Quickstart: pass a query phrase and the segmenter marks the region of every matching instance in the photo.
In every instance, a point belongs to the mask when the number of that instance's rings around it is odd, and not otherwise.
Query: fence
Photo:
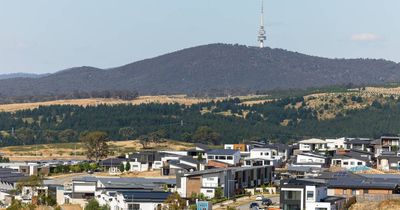
[[[396,199],[400,199],[400,194],[375,194],[377,195],[371,194],[366,194],[362,195],[356,195],[356,198],[357,202],[374,201],[380,201]]]

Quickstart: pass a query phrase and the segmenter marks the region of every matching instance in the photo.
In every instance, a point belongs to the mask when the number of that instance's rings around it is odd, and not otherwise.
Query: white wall
[[[200,191],[205,196],[210,199],[214,197],[215,195],[215,189],[211,188],[201,188]]]
[[[254,149],[250,151],[250,158],[266,158],[271,159],[273,158],[272,151],[271,149],[267,148],[260,149],[258,148],[256,149]]]
[[[341,160],[341,162],[340,167],[348,169],[351,168],[358,166],[365,166],[366,164],[366,162],[361,160],[353,159],[342,159],[344,160],[338,159],[332,159],[332,163],[335,163],[336,160]],[[361,165],[358,165],[358,163],[361,163]],[[347,165],[345,164],[346,162],[347,164]]]
[[[345,146],[344,141],[345,143],[345,138],[339,138],[337,139],[326,139],[327,145],[328,148],[331,149],[336,149],[345,148]]]
[[[300,154],[298,154],[296,158],[297,163],[325,163],[325,159],[324,158],[320,158],[316,157],[308,156]]]

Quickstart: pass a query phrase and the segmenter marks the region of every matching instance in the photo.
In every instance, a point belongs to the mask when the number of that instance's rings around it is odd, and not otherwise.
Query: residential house
[[[392,170],[400,170],[400,153],[396,152],[383,152],[382,154],[377,157],[377,168],[381,170],[387,171]]]
[[[142,191],[151,192],[159,192],[168,189],[171,191],[176,191],[176,180],[174,179],[129,178],[113,178],[81,177],[73,180],[71,189],[65,188],[57,188],[57,203],[61,205],[62,204],[78,204],[83,207],[87,204],[88,200],[95,198],[97,200],[102,204],[106,204],[107,201],[103,200],[104,196],[112,196],[111,194],[115,195],[115,193],[120,191],[133,192],[144,192]]]
[[[325,181],[328,187],[328,195],[335,196],[339,196],[348,197],[362,195],[378,195],[399,194],[399,179],[395,180],[388,180],[384,177],[380,178],[371,178],[358,174],[354,174],[350,172],[343,171],[341,172],[324,172],[317,178]]]
[[[378,156],[384,152],[397,152],[399,149],[400,141],[400,137],[394,136],[382,136],[381,138],[374,141],[375,156],[377,157]]]
[[[347,138],[344,143],[345,145],[345,149],[350,150],[355,150],[373,152],[374,150],[373,146],[373,142],[371,139],[365,138]]]
[[[281,163],[281,159],[277,155],[277,151],[273,149],[269,148],[255,148],[250,151],[250,157],[248,157],[244,158],[244,166],[248,167],[251,166],[263,166],[267,165],[272,166],[277,166]]]
[[[239,165],[241,157],[240,152],[239,150],[221,149],[217,149],[213,150],[207,151],[206,156],[207,167],[219,167],[219,163],[223,163],[223,167],[228,166],[235,166]]]
[[[224,149],[237,150],[239,150],[241,152],[249,152],[251,148],[251,146],[246,144],[224,144]]]
[[[296,161],[291,165],[295,166],[305,166],[322,167],[326,167],[329,165],[328,158],[325,156],[320,154],[308,152],[309,153],[303,153],[296,155]]]
[[[327,146],[329,150],[345,149],[343,148],[345,148],[345,144],[346,138],[342,137],[343,138],[331,139],[326,139],[325,141],[327,142]]]
[[[242,167],[218,168],[210,169],[177,175],[177,190],[180,195],[185,198],[189,198],[194,193],[198,194],[202,193],[209,198],[215,197],[215,192],[219,187],[223,192],[223,196],[228,197],[232,197],[236,194],[242,194],[246,188],[252,188],[273,182],[273,176],[274,168],[271,166],[256,166],[254,167]]]
[[[337,150],[335,154],[332,158],[331,161],[331,165],[340,167],[348,169],[361,166],[372,166],[372,159],[373,153],[365,152],[367,151],[349,150]]]
[[[308,152],[323,151],[327,150],[327,143],[325,140],[313,138],[311,139],[303,140],[298,142],[299,144],[299,150],[302,152]]]
[[[162,209],[165,201],[171,193],[170,192],[156,191],[145,191],[131,190],[115,191],[105,191],[96,198],[100,205],[104,206],[105,205],[109,206],[113,210],[155,210]]]
[[[200,156],[204,157],[206,152],[210,150],[208,146],[200,143],[196,143],[194,148],[193,148],[189,150],[188,149],[188,154],[186,155],[191,156],[194,158],[198,158],[196,157]]]
[[[327,196],[327,186],[322,183],[293,179],[281,181],[280,192],[280,208],[283,210],[323,210],[339,210],[344,209],[345,198],[334,196]]]

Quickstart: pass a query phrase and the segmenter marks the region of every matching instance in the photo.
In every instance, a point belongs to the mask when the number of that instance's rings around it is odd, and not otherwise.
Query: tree
[[[131,168],[131,165],[129,161],[128,160],[125,166],[125,171],[129,172]]]
[[[223,196],[223,191],[221,187],[218,187],[215,189],[214,198],[218,199],[221,199]]]
[[[107,157],[109,153],[109,148],[107,144],[107,135],[105,132],[95,131],[93,132],[89,132],[85,134],[81,137],[81,141],[86,149],[87,151],[87,156],[89,160],[93,160],[94,159],[98,163],[100,159]]]
[[[177,192],[175,192],[171,194],[164,202],[165,205],[164,210],[184,210],[186,206],[186,201],[183,199],[181,197]]]
[[[158,130],[149,134],[148,137],[149,135],[149,140],[152,141],[156,143],[160,142],[161,139],[166,137],[166,135],[167,135],[165,130],[163,129],[159,129],[161,130]]]
[[[42,134],[43,138],[46,140],[46,144],[47,143],[55,142],[57,136],[57,132],[53,130],[46,130],[45,131],[44,130]]]
[[[60,132],[59,131],[58,137],[61,142],[70,142],[75,140],[75,142],[77,137],[78,133],[71,129],[67,129],[65,130],[64,130]]]
[[[88,203],[84,209],[85,210],[109,210],[109,207],[107,206],[100,206],[97,200],[93,199],[91,199]]]
[[[221,138],[220,134],[214,131],[214,130],[207,126],[200,126],[195,132],[192,137],[193,141],[196,142],[207,144],[212,144],[216,145],[220,143],[221,139]]]
[[[121,173],[124,172],[125,168],[123,163],[122,162],[119,166],[119,169]]]
[[[35,138],[35,133],[32,129],[28,128],[20,128],[15,131],[15,136],[18,141],[22,144],[24,145],[27,144],[32,144],[34,142]]]
[[[147,135],[143,135],[139,137],[139,143],[142,144],[143,149],[146,149],[149,142],[149,137]]]
[[[119,129],[119,134],[125,138],[127,140],[128,140],[134,136],[135,134],[136,136],[136,130],[135,132],[134,128],[130,127],[124,127]]]

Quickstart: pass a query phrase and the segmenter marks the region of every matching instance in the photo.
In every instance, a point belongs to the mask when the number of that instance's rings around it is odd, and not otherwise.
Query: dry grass
[[[13,161],[20,161],[41,160],[64,159],[86,159],[85,154],[85,150],[81,143],[58,143],[56,144],[46,144],[23,146],[13,146],[0,148],[0,153],[4,154],[5,157],[9,157]],[[138,140],[130,140],[128,141],[112,141],[108,142],[111,151],[116,155],[124,153],[136,151],[144,149]],[[186,150],[192,147],[193,144],[168,140],[160,143],[150,143],[146,149],[157,150],[170,150],[179,151]]]
[[[387,201],[375,202],[368,202],[356,203],[350,207],[350,210],[364,210],[368,209],[387,210],[396,210],[400,209],[400,200],[385,200]]]
[[[62,105],[67,105],[90,106],[96,106],[102,104],[112,105],[121,104],[132,104],[136,105],[136,104],[159,103],[176,103],[188,105],[204,102],[211,101],[211,99],[203,98],[198,98],[188,97],[184,95],[173,95],[169,96],[163,95],[157,96],[141,96],[136,99],[128,101],[124,100],[116,99],[103,99],[99,98],[87,99],[81,99],[61,100],[42,102],[30,103],[26,103],[6,104],[0,105],[0,111],[9,112],[14,112],[19,110],[30,109],[38,108],[39,106]]]

